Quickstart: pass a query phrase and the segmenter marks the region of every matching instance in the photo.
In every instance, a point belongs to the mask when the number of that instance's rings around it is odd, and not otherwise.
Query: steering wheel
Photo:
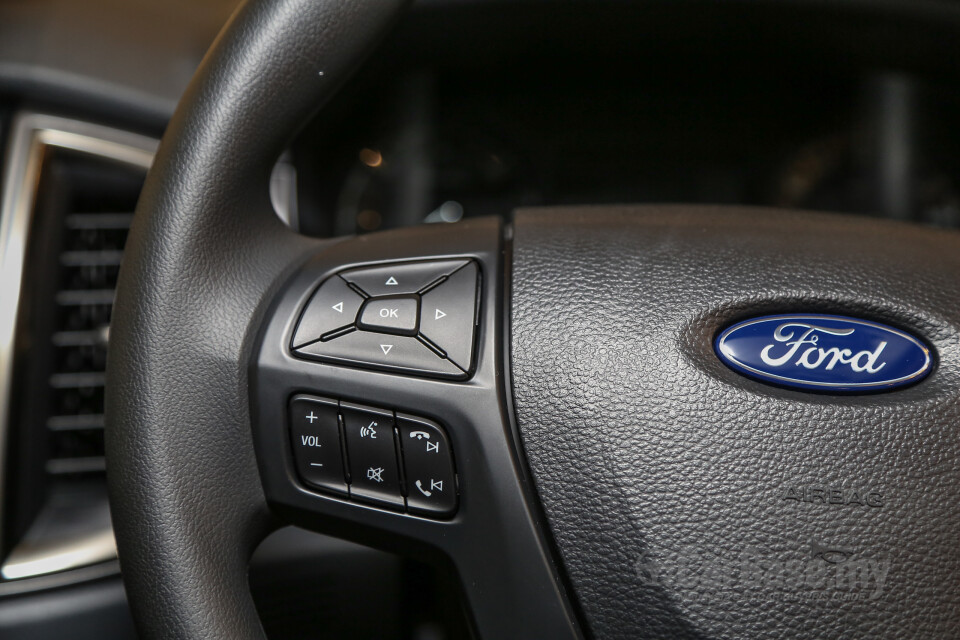
[[[861,218],[726,207],[582,207],[515,211],[510,223],[491,218],[397,230],[349,239],[317,240],[296,235],[274,216],[267,191],[272,166],[292,137],[362,60],[403,8],[400,0],[250,0],[238,10],[203,62],[169,127],[140,199],[118,288],[108,366],[107,435],[111,503],[124,579],[142,638],[263,638],[246,580],[252,549],[273,529],[289,523],[447,565],[458,578],[473,630],[479,638],[786,637],[945,636],[960,628],[960,369],[960,237],[955,233]],[[779,314],[856,318],[919,340],[934,371],[924,380],[881,393],[853,394],[770,383],[725,364],[713,342],[736,322]],[[841,338],[824,329],[819,344]]]

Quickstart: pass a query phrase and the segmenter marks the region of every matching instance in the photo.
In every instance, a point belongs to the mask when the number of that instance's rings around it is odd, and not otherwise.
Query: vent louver
[[[7,469],[1,485],[3,566],[0,593],[36,576],[58,573],[66,576],[116,559],[106,495],[104,449],[104,382],[110,317],[123,249],[137,199],[156,144],[151,139],[103,127],[47,116],[26,113],[15,121],[5,176],[0,248],[4,271],[2,298],[14,303],[0,310],[0,352],[0,440]]]
[[[55,296],[56,322],[50,341],[55,352],[54,369],[49,378],[53,411],[46,421],[52,445],[45,471],[52,475],[77,474],[99,474],[104,472],[103,414],[106,350],[109,334],[109,321],[122,252],[132,216],[129,212],[68,212],[63,221],[63,245],[58,260],[60,286]],[[132,202],[118,203],[129,211],[135,206],[135,193]]]

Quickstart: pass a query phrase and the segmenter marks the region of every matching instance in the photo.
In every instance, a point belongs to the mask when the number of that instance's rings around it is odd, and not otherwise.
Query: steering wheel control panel
[[[450,259],[369,266],[350,269],[327,278],[316,290],[302,312],[291,345],[294,355],[308,359],[436,377],[462,379],[467,377],[472,367],[478,307],[479,271],[475,262],[468,259]]]
[[[458,488],[452,452],[447,436],[440,426],[428,420],[383,409],[307,395],[296,395],[289,402],[289,421],[296,467],[301,480],[309,487],[379,506],[431,517],[448,517],[457,510]]]

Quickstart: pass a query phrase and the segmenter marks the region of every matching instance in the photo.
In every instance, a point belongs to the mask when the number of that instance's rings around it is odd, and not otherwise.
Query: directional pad
[[[438,377],[465,378],[471,370],[479,273],[476,263],[468,259],[440,260],[380,265],[350,269],[324,281],[307,305],[296,330],[291,346],[296,356],[328,362]]]

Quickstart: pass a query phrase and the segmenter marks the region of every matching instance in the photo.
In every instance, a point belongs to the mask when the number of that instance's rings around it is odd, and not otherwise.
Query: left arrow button
[[[320,285],[306,306],[300,318],[291,346],[294,350],[317,340],[326,334],[354,324],[364,298],[350,287],[343,279],[333,275]]]

